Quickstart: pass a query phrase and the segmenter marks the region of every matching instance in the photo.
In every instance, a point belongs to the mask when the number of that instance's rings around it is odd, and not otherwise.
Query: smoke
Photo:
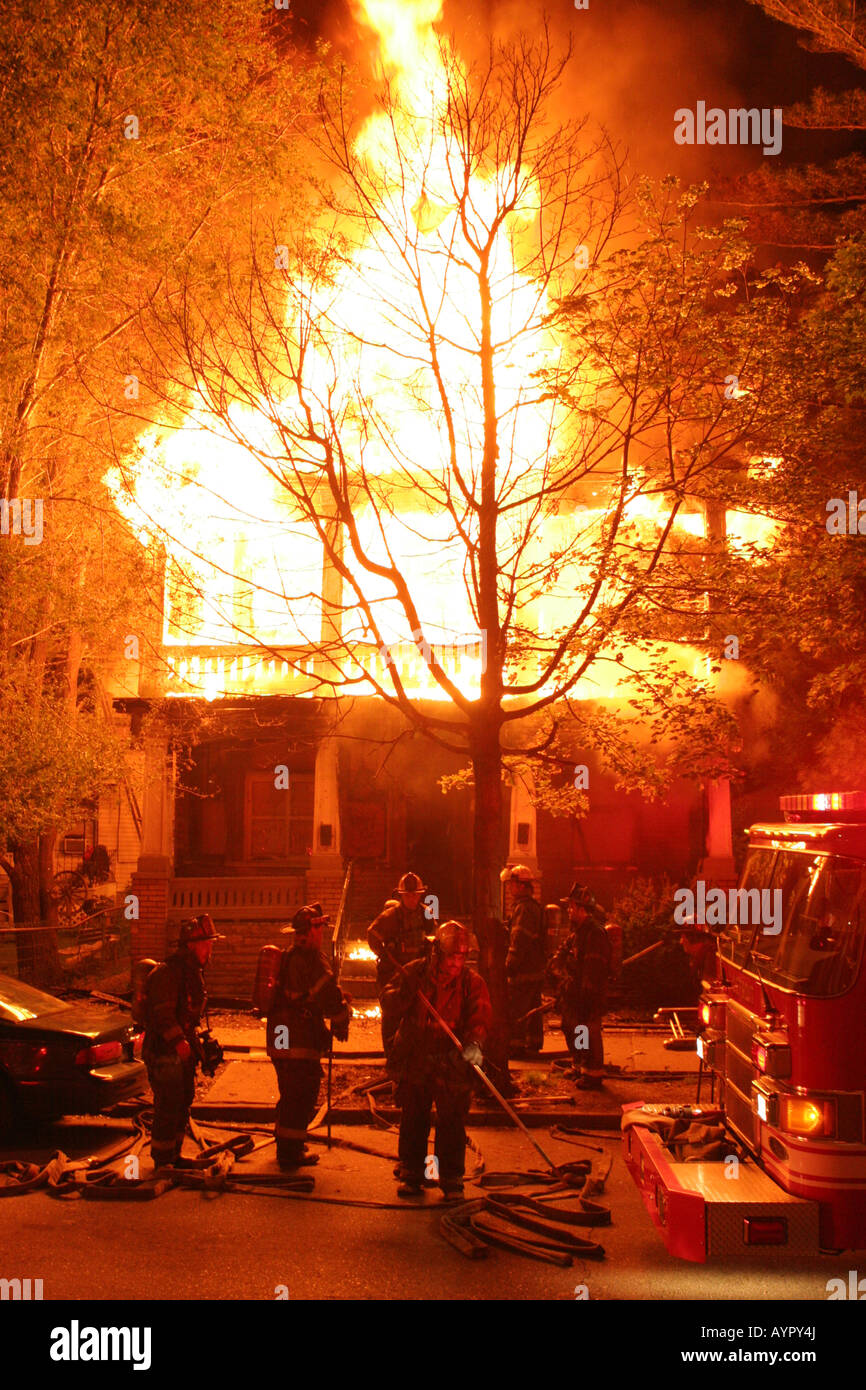
[[[676,145],[674,113],[679,107],[694,110],[699,99],[709,107],[778,107],[804,96],[812,82],[827,79],[826,61],[797,49],[795,30],[768,20],[761,10],[740,0],[708,6],[696,0],[588,0],[588,9],[576,9],[572,0],[444,0],[441,31],[455,34],[460,52],[468,60],[483,60],[492,39],[505,41],[519,34],[540,34],[545,17],[556,45],[573,44],[573,56],[558,98],[563,119],[588,115],[628,151],[631,170],[657,177],[673,172],[686,183],[716,176],[734,176],[761,161],[760,149],[746,146]],[[295,0],[293,14],[304,31],[327,40],[340,57],[372,78],[377,56],[372,32],[357,22],[353,0]]]
[[[551,32],[561,46],[571,42],[574,53],[559,97],[563,118],[588,115],[629,152],[631,168],[654,177],[674,172],[688,181],[700,178],[707,171],[708,150],[677,146],[673,140],[675,110],[704,98],[709,105],[739,105],[740,93],[728,74],[736,59],[736,45],[723,19],[726,7],[698,8],[687,0],[669,0],[638,4],[589,2],[588,10],[576,10],[570,0],[559,0],[547,10]],[[468,19],[464,0],[448,0],[445,12],[446,27],[453,26],[467,52],[477,53],[488,44],[490,34],[501,41],[534,29],[540,33],[544,9],[540,3],[530,7],[516,0],[470,1]],[[490,27],[484,34],[477,11],[487,11]]]

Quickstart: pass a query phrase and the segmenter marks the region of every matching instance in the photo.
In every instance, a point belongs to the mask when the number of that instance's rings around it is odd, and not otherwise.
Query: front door
[[[267,771],[247,773],[245,783],[245,834],[244,859],[250,863],[286,864],[304,859],[311,847],[313,780],[311,774],[290,772],[288,787],[277,786],[273,769]]]

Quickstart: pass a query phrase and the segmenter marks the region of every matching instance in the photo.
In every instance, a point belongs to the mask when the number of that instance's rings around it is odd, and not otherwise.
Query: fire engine
[[[711,1082],[710,1101],[689,1106],[645,1106],[638,1102],[623,1107],[624,1155],[648,1211],[671,1253],[695,1262],[775,1248],[796,1254],[866,1248],[866,1133],[864,1129],[864,1089],[866,1085],[866,969],[863,952],[866,911],[866,792],[782,796],[783,823],[753,825],[737,896],[740,907],[717,932],[716,979],[700,998],[697,1046],[700,1062],[699,1086]],[[760,910],[763,890],[782,890],[781,926],[768,929]],[[717,1140],[687,1154],[681,1141],[689,1130],[700,1139]]]

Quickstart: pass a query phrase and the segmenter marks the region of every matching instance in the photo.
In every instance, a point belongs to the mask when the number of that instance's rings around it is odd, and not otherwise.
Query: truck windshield
[[[740,887],[781,891],[782,929],[776,936],[765,931],[762,924],[726,927],[720,938],[721,955],[733,964],[757,972],[766,981],[813,997],[840,994],[852,986],[858,974],[866,920],[866,865],[858,860],[831,855],[757,848],[748,854]]]

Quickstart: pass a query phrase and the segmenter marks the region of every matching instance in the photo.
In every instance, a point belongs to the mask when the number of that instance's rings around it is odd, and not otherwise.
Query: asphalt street
[[[579,1260],[564,1270],[497,1249],[484,1261],[469,1261],[444,1242],[438,1230],[442,1206],[438,1190],[426,1194],[420,1209],[375,1210],[286,1197],[174,1190],[148,1203],[109,1203],[53,1198],[42,1192],[0,1200],[0,1277],[42,1278],[45,1299],[269,1300],[287,1295],[292,1300],[510,1300],[575,1301],[576,1291],[592,1300],[827,1300],[827,1281],[858,1267],[853,1254],[794,1260],[763,1255],[754,1261],[706,1267],[688,1264],[667,1255],[620,1157],[618,1136],[586,1138],[604,1151],[591,1154],[601,1173],[611,1164],[602,1201],[612,1208],[612,1226],[595,1232],[607,1251],[604,1263]],[[335,1148],[323,1153],[316,1171],[316,1198],[396,1202],[390,1160]],[[61,1147],[71,1158],[97,1152],[106,1135],[98,1127],[65,1121],[40,1136],[40,1143],[0,1152],[0,1159],[25,1155],[35,1162]],[[507,1129],[479,1128],[473,1132],[488,1171],[536,1168],[539,1159],[521,1135]],[[334,1132],[394,1157],[396,1136],[355,1125]],[[556,1163],[589,1153],[537,1132]],[[242,1162],[245,1170],[274,1171],[272,1144]]]

